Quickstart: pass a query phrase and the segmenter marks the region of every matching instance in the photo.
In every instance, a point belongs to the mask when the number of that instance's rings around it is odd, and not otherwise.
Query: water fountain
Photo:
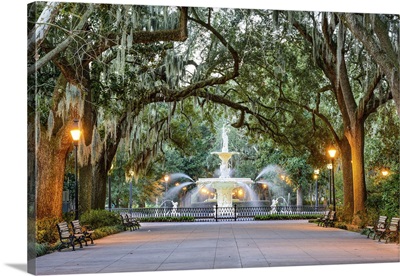
[[[254,182],[249,178],[231,178],[231,170],[229,165],[229,161],[233,155],[240,153],[236,152],[229,152],[228,145],[228,140],[227,129],[223,125],[222,132],[222,136],[223,144],[221,152],[212,152],[212,154],[217,154],[221,160],[220,169],[220,174],[219,178],[199,178],[196,184],[199,191],[203,188],[212,188],[216,190],[216,201],[219,207],[232,207],[232,194],[235,188],[247,186]]]

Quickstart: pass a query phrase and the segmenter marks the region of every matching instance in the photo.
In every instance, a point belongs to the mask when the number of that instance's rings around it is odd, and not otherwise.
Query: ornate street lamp
[[[318,210],[319,205],[318,188],[318,183],[319,169],[315,169],[314,172],[315,183],[316,195],[315,208],[317,212]]]
[[[77,161],[77,151],[78,145],[80,138],[81,134],[81,130],[79,128],[79,120],[75,119],[74,119],[71,131],[70,131],[75,149],[75,218],[76,220],[79,219],[78,206],[78,180]]]
[[[165,187],[165,193],[167,193],[168,189],[168,187],[169,175],[165,175],[164,177]]]
[[[330,163],[327,165],[327,169],[330,170],[329,177],[329,197],[328,204],[329,206],[332,202],[332,182],[331,178],[332,172],[331,174],[332,167],[332,163]]]
[[[336,211],[336,203],[335,192],[334,175],[334,158],[336,154],[336,149],[332,148],[331,147],[328,151],[328,153],[331,159],[332,167],[331,173],[332,187],[333,206],[333,211]]]
[[[108,173],[108,200],[109,210],[111,213],[112,209],[112,205],[111,188],[111,175],[113,167],[113,164],[111,164],[111,167]]]
[[[129,174],[128,174],[130,179],[129,184],[129,205],[128,207],[130,211],[131,211],[131,210],[133,206],[133,184],[134,172],[133,170],[129,170]]]

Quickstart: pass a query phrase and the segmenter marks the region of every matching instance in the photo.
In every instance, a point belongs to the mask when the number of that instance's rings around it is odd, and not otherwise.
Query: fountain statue
[[[196,183],[200,191],[203,187],[212,188],[216,190],[216,200],[219,207],[232,207],[232,194],[234,189],[241,186],[246,185],[253,183],[253,181],[249,178],[232,178],[230,175],[231,170],[229,165],[229,161],[234,154],[240,154],[237,152],[229,152],[228,147],[228,140],[227,129],[223,125],[222,132],[222,139],[223,143],[221,152],[212,152],[212,154],[217,154],[221,160],[220,169],[220,174],[219,178],[199,178]]]
[[[237,154],[239,153],[237,152],[229,152],[228,149],[228,140],[227,131],[225,127],[226,126],[223,126],[222,131],[222,136],[223,144],[221,152],[212,152],[212,154],[217,154],[219,157],[221,161],[220,170],[220,178],[229,178],[230,176],[230,172],[229,161],[232,155]]]

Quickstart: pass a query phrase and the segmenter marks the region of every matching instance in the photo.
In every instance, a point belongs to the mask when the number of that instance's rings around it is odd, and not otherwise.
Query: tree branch
[[[72,32],[71,30],[71,35],[64,40],[64,41],[57,45],[54,49],[47,53],[47,54],[32,65],[28,67],[28,76],[38,70],[46,64],[62,51],[66,49],[71,42],[73,41],[74,33],[74,32],[79,31],[81,30],[94,10],[94,4],[90,4],[89,3],[88,8],[84,14],[82,16],[79,22]]]
[[[33,29],[29,32],[28,39],[28,47],[27,45],[28,52],[28,56],[32,55],[35,48],[37,49],[41,44],[45,38],[49,30],[51,25],[49,23],[53,21],[59,10],[59,2],[48,2],[46,6],[39,17]]]

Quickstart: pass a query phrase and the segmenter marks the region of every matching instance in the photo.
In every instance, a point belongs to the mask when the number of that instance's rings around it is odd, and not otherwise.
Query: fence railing
[[[211,207],[169,207],[147,208],[113,208],[111,211],[121,213],[128,213],[133,216],[140,219],[143,218],[154,218],[177,217],[191,217],[196,221],[218,221],[235,220],[233,221],[242,220],[254,220],[254,217],[259,216],[275,215],[278,216],[280,215],[288,217],[293,217],[301,215],[317,215],[322,214],[326,209],[325,205],[317,207],[313,206],[280,206],[272,207],[268,206],[250,207],[237,206],[235,205],[231,207],[218,207],[218,204]]]

